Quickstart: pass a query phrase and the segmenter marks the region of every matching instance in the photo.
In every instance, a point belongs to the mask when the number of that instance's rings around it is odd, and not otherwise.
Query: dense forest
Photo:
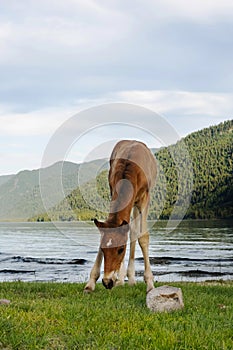
[[[193,133],[189,135],[175,144],[157,151],[155,155],[158,163],[159,173],[156,181],[156,185],[151,195],[151,201],[149,213],[149,219],[168,219],[172,214],[174,219],[182,217],[194,219],[210,219],[233,218],[233,119],[214,126]],[[103,170],[97,175],[95,179],[84,184],[70,193],[67,197],[47,213],[32,218],[32,220],[42,221],[53,220],[91,220],[96,217],[103,219],[105,218],[108,210],[110,198],[107,178],[108,174],[108,170]]]
[[[190,200],[190,205],[185,216],[187,218],[198,218],[202,219],[211,218],[224,218],[233,217],[233,120],[190,134],[184,140],[187,147],[192,164],[193,174],[193,185],[192,194]],[[172,162],[171,157],[171,149],[174,151],[179,149],[179,142],[175,145],[158,152],[157,157],[163,166],[166,177],[168,191],[165,205],[161,217],[166,218],[171,212],[174,203],[174,199],[177,195],[177,179],[176,168]]]

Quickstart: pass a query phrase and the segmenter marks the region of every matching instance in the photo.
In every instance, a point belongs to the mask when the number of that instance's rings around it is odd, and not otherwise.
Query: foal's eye
[[[119,255],[123,253],[124,249],[122,246],[120,249],[119,247],[118,253]]]

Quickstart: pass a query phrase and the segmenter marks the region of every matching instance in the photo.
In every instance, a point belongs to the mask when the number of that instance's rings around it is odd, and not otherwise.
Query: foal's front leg
[[[144,272],[144,280],[147,285],[147,292],[154,288],[154,281],[153,272],[152,274],[149,258],[149,233],[147,229],[147,217],[149,201],[149,197],[147,197],[145,208],[142,212],[142,222],[140,236],[138,240],[140,246],[143,254],[145,271]]]
[[[90,278],[84,289],[84,292],[88,293],[94,291],[96,283],[96,282],[100,276],[100,270],[103,257],[103,253],[101,249],[99,247],[99,250],[94,264],[90,274]]]
[[[116,283],[116,286],[119,286],[124,285],[125,275],[126,277],[126,271],[124,263],[124,259],[122,263],[121,264],[121,265],[118,275],[118,279]]]
[[[135,275],[135,249],[137,237],[139,235],[140,225],[140,213],[137,207],[134,207],[133,212],[133,220],[130,226],[130,249],[128,266],[127,270],[128,282],[129,285],[134,285],[136,284]]]

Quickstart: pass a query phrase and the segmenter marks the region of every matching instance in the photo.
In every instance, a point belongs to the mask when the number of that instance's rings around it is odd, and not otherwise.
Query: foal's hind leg
[[[144,269],[144,280],[147,285],[147,292],[154,288],[154,283],[153,272],[152,274],[149,258],[149,234],[147,228],[147,221],[146,223],[148,210],[149,202],[149,196],[147,195],[144,200],[144,204],[145,206],[143,210],[142,211],[142,219],[140,236],[138,240],[140,246],[143,254],[145,271]]]

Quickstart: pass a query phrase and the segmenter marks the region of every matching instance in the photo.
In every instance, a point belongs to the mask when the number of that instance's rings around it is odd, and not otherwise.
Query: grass
[[[127,285],[106,291],[102,285],[98,284],[94,293],[90,295],[83,294],[83,284],[3,282],[0,286],[0,298],[6,298],[11,300],[10,305],[0,305],[0,349],[10,350],[33,349],[103,349],[107,350],[124,349],[182,350],[186,349],[215,350],[233,349],[233,282],[205,284],[191,283],[173,283],[172,285],[182,287],[185,305],[185,309],[170,313],[154,314],[145,306],[146,288],[143,283],[138,283],[134,288]]]

